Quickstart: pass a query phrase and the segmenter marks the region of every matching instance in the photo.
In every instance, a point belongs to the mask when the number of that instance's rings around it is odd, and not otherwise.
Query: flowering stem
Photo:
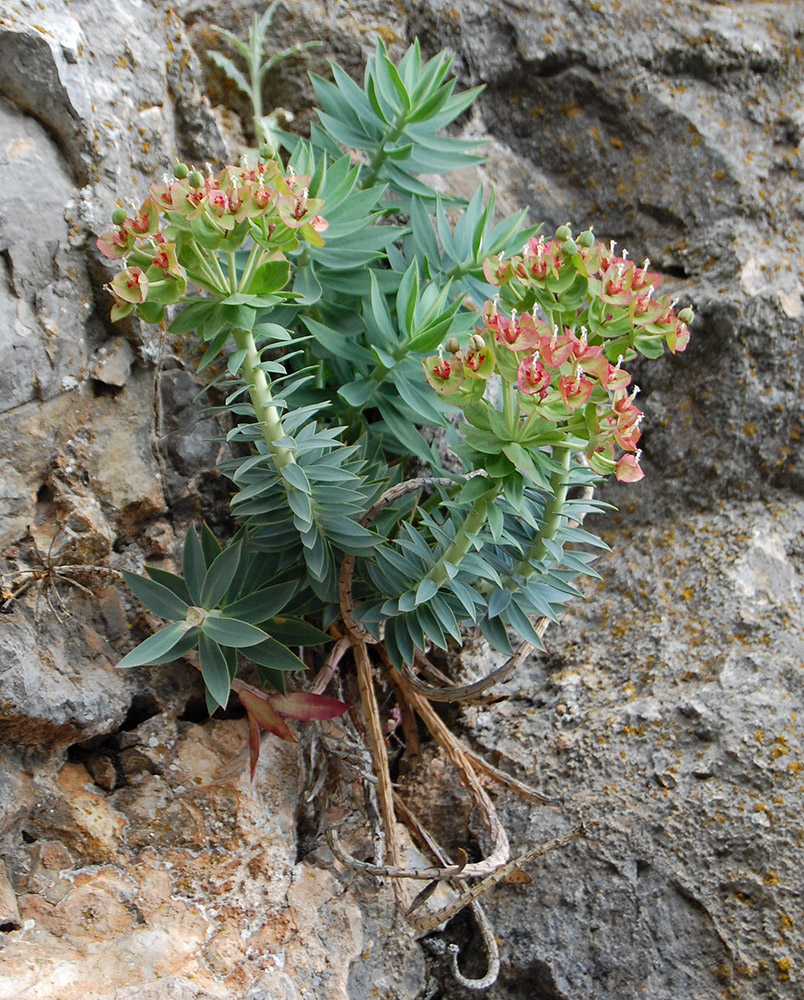
[[[224,277],[218,266],[218,273],[217,277],[210,267],[207,259],[197,246],[194,240],[190,240],[187,245],[191,248],[197,259],[207,281],[215,291],[222,292],[226,290],[226,285]],[[217,258],[213,258],[217,265]]]
[[[572,450],[569,446],[554,446],[553,451],[554,456],[561,464],[560,470],[555,470],[551,478],[552,496],[546,505],[541,529],[523,558],[517,565],[512,575],[530,576],[533,571],[532,562],[542,561],[548,553],[545,543],[554,539],[564,517],[563,513],[567,496]]]
[[[260,246],[255,243],[251,250],[238,286],[238,291],[245,292],[247,291],[252,280],[255,272],[262,262],[265,252]]]
[[[452,542],[444,552],[438,561],[426,575],[425,579],[430,579],[439,587],[445,582],[448,576],[447,565],[458,566],[470,548],[472,537],[478,533],[485,523],[488,504],[496,498],[500,491],[501,485],[500,481],[495,481],[489,489],[475,500],[470,511],[458,529]]]
[[[518,427],[518,419],[515,396],[516,389],[514,385],[503,379],[501,388],[503,400],[504,412],[505,421],[510,431],[512,436],[516,436]]]
[[[224,293],[228,291],[229,286],[220,264],[217,253],[212,252],[210,258],[215,270],[213,277],[217,277],[218,290]],[[189,242],[199,260],[208,264],[206,256],[201,254],[194,241]]]
[[[236,259],[234,251],[228,251],[227,254],[228,269],[229,275],[229,289],[232,294],[236,293],[238,286],[237,280]]]
[[[276,443],[285,437],[285,432],[280,419],[278,410],[273,401],[267,379],[263,370],[259,368],[260,356],[253,337],[250,331],[234,328],[232,332],[238,349],[247,351],[242,362],[242,370],[248,389],[250,398],[262,429],[264,439],[273,455],[277,468],[296,463],[292,450]]]

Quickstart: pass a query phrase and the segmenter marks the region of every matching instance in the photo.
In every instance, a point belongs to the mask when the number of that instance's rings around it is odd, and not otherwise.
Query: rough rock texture
[[[697,316],[690,349],[643,372],[646,481],[607,493],[622,508],[605,526],[613,553],[599,561],[602,580],[548,637],[549,655],[534,658],[494,704],[465,710],[460,721],[478,747],[565,801],[561,807],[532,806],[498,795],[515,850],[567,829],[579,818],[600,823],[587,838],[531,867],[534,884],[498,886],[487,901],[502,949],[502,972],[492,1000],[702,1000],[800,997],[804,975],[804,912],[800,886],[804,584],[801,362],[804,145],[803,14],[800,3],[529,0],[519,3],[284,0],[271,29],[277,47],[315,38],[325,43],[272,75],[269,100],[309,119],[307,71],[334,57],[357,76],[378,32],[397,54],[416,33],[429,54],[449,44],[463,85],[487,84],[466,133],[490,138],[484,181],[495,183],[507,210],[529,202],[534,220],[586,224],[650,261]],[[242,778],[242,721],[197,723],[201,713],[192,671],[173,667],[119,674],[112,665],[148,623],[108,571],[156,561],[170,568],[187,522],[202,512],[213,524],[225,520],[226,487],[214,473],[217,425],[192,402],[199,386],[186,359],[194,349],[133,321],[111,328],[104,284],[112,273],[93,247],[117,199],[137,201],[178,155],[200,163],[236,152],[244,101],[203,55],[221,44],[212,23],[243,34],[261,2],[78,0],[58,5],[21,0],[0,4],[0,534],[3,598],[16,594],[0,630],[0,999],[386,998],[464,1000],[435,948],[417,946],[395,920],[390,892],[327,867],[326,851],[296,861],[302,767],[295,751],[268,743],[255,786]],[[420,772],[417,793],[441,830],[462,842],[468,809],[438,759]],[[468,916],[450,927],[467,973],[484,972]],[[463,662],[467,674],[488,669],[483,651]],[[464,192],[478,179],[468,174],[449,181]],[[425,951],[439,985],[426,985]]]
[[[323,996],[346,999],[346,974],[364,946],[364,921],[355,893],[344,889],[332,873],[297,863],[294,813],[299,772],[296,747],[266,745],[255,784],[249,784],[242,761],[246,730],[240,721],[213,722],[201,727],[161,713],[101,745],[79,762],[66,763],[55,777],[39,780],[37,805],[22,824],[27,843],[13,860],[21,929],[6,936],[0,995],[44,1000],[82,998],[204,998],[253,997],[292,1000]]]

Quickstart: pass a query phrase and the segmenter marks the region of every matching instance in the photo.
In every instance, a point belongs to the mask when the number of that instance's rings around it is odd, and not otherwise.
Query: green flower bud
[[[276,158],[276,150],[271,144],[265,143],[260,147],[259,152],[260,158],[263,160],[270,160]]]
[[[186,178],[190,172],[188,166],[181,162],[177,162],[173,169],[173,173],[174,177],[181,180]]]
[[[578,235],[577,241],[580,246],[585,248],[589,248],[594,244],[595,240],[594,234],[591,230],[587,230]]]
[[[560,243],[571,239],[572,235],[571,228],[567,224],[557,227],[555,233],[555,237]]]
[[[451,354],[457,353],[460,349],[460,344],[456,337],[450,336],[445,343],[445,350]]]
[[[561,245],[561,251],[568,256],[572,256],[578,253],[578,247],[574,239],[568,238]]]
[[[122,208],[116,208],[112,214],[112,221],[115,226],[120,226],[126,221],[127,215],[126,211]]]
[[[204,184],[204,177],[199,171],[195,170],[189,174],[188,179],[189,186],[195,189],[201,188]]]
[[[692,323],[694,319],[694,312],[690,307],[686,307],[677,314],[680,321],[686,324]]]

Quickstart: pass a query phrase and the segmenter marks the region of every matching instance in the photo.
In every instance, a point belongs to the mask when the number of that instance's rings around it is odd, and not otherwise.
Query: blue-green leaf
[[[153,613],[162,618],[184,620],[188,609],[188,604],[178,596],[174,591],[150,578],[123,571],[123,576],[129,588]]]
[[[201,593],[201,606],[206,609],[213,609],[221,602],[235,577],[238,569],[242,552],[241,542],[236,542],[218,555],[207,571],[204,580]]]
[[[203,633],[199,638],[199,644],[201,667],[201,672],[207,689],[214,702],[224,709],[228,701],[231,683],[229,669],[226,658],[217,643]]]
[[[254,625],[258,625],[268,620],[285,608],[294,595],[298,588],[298,582],[291,582],[265,587],[228,605],[223,609],[226,616],[244,621]]]
[[[193,602],[186,585],[185,581],[177,575],[156,567],[145,565],[145,570],[152,579],[171,590],[181,601],[190,606]]]
[[[269,636],[262,642],[249,648],[245,655],[256,663],[274,670],[286,671],[291,670],[306,670],[306,665],[284,645]]]
[[[120,660],[116,667],[125,668],[148,665],[158,662],[163,662],[162,657],[176,647],[185,634],[183,630],[184,622],[174,622],[149,637],[141,643]]]
[[[215,614],[210,614],[205,618],[201,628],[203,633],[211,639],[218,643],[235,648],[243,648],[258,644],[265,639],[266,633],[257,627],[244,621]]]
[[[187,531],[183,548],[182,573],[194,605],[200,605],[202,589],[207,569],[200,541],[193,525],[190,525]]]

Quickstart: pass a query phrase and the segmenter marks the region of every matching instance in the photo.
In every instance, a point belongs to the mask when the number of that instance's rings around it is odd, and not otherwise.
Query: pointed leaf
[[[245,655],[256,663],[277,670],[306,670],[306,665],[283,644],[272,638],[268,637],[258,644],[249,647]]]
[[[222,546],[206,523],[202,523],[200,538],[200,543],[204,558],[207,569],[222,551]]]
[[[202,588],[207,569],[200,541],[193,525],[191,525],[186,533],[183,551],[182,572],[194,605],[200,605]]]
[[[220,707],[225,708],[228,701],[230,686],[230,675],[226,659],[220,647],[209,637],[202,633],[199,638],[199,646],[202,675],[207,689],[212,698]]]
[[[237,573],[242,551],[241,543],[237,542],[223,551],[216,557],[206,573],[201,592],[201,606],[208,610],[217,606],[224,597]]]
[[[124,571],[123,576],[130,590],[155,614],[160,617],[175,620],[184,620],[189,606],[172,590],[153,579]]]
[[[185,582],[181,577],[162,569],[155,567],[145,565],[145,570],[152,579],[166,587],[170,590],[180,599],[188,605],[193,603]]]
[[[255,626],[240,620],[214,614],[210,614],[205,618],[201,628],[204,634],[215,641],[229,647],[236,648],[241,648],[254,646],[264,641],[266,637],[266,633]]]
[[[251,89],[247,80],[231,59],[213,50],[207,50],[207,55],[214,64],[226,74],[233,83],[246,95],[251,96]]]
[[[269,630],[270,634],[285,644],[311,646],[331,641],[333,637],[299,618],[279,617],[273,617]]]
[[[291,599],[298,588],[298,582],[280,584],[263,588],[226,606],[223,610],[226,617],[235,618],[253,625],[258,625],[267,621],[283,609]]]
[[[284,694],[286,690],[286,680],[285,673],[265,666],[260,664],[255,664],[258,676],[262,683],[269,686],[279,693]]]
[[[247,712],[249,719],[253,718],[259,726],[281,739],[292,742],[298,742],[296,736],[271,705],[268,700],[254,691],[248,690],[238,690],[238,697]]]
[[[183,630],[184,622],[174,622],[149,637],[132,650],[118,662],[117,667],[124,668],[151,665],[176,647],[185,634]]]
[[[350,710],[351,706],[341,701],[327,696],[305,692],[293,692],[283,695],[270,695],[270,702],[272,707],[283,715],[299,720],[305,721],[327,719],[339,716]]]

